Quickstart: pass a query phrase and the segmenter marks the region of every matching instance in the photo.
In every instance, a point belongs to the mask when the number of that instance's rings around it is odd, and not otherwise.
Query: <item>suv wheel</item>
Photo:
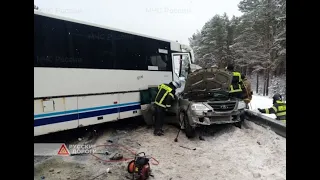
[[[242,127],[242,121],[238,121],[240,122],[236,122],[234,125],[239,128],[241,129]]]
[[[179,117],[182,117],[183,118],[183,122],[185,133],[188,138],[192,138],[196,136],[196,132],[194,128],[190,125],[188,117],[186,113],[181,111]]]

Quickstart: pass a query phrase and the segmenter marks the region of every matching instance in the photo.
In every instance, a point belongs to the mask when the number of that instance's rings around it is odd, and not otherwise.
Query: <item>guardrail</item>
[[[249,119],[247,119],[255,123],[264,127],[270,127],[270,129],[279,135],[286,138],[286,125],[282,122],[271,118],[263,115],[259,113],[250,110],[246,110],[246,114]]]

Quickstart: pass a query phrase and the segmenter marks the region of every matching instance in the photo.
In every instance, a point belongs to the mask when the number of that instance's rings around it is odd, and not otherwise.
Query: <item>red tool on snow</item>
[[[136,154],[134,160],[130,161],[128,165],[128,172],[131,174],[133,174],[133,180],[145,180],[151,175],[151,171],[149,161],[150,159],[146,157],[145,153],[143,152]],[[143,156],[138,156],[141,154],[143,154]],[[135,179],[135,175],[137,176],[136,179]]]

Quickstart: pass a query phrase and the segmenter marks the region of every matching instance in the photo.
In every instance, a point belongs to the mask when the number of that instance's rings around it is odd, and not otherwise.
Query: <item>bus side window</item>
[[[148,66],[152,66],[159,71],[171,71],[172,69],[172,64],[169,58],[169,55],[164,53],[160,53],[159,50],[160,49],[168,49],[169,45],[165,43],[157,41],[158,40],[146,40],[144,50],[146,54],[147,64]]]
[[[110,31],[99,28],[80,24],[72,23],[70,30],[70,34],[72,39],[73,50],[75,58],[79,59],[79,68],[107,69],[112,69],[114,60],[112,52],[112,41],[108,40],[109,32]]]
[[[158,40],[112,30],[104,29],[87,25],[41,16],[35,15],[34,20],[34,67],[56,67],[67,68],[112,69],[135,70],[149,70],[148,66],[154,66],[152,70],[156,69],[160,71],[172,71],[172,65],[170,53],[170,43]],[[160,53],[159,49],[167,50],[167,54],[162,52]]]
[[[144,59],[143,55],[142,38],[132,35],[119,32],[114,32],[114,34],[113,41],[116,47],[115,48],[115,57],[116,55],[115,61],[116,59],[114,68],[116,69],[133,70],[145,70],[147,66],[143,66]]]
[[[157,69],[160,71],[166,71],[167,69],[167,65],[168,59],[167,61],[167,56],[153,55],[148,57],[150,57],[150,64],[151,66],[155,66],[159,68]]]
[[[34,19],[35,23],[34,24],[34,66],[37,67],[77,67],[77,63],[74,61],[69,44],[68,30],[65,21],[50,18],[41,16],[35,16]]]

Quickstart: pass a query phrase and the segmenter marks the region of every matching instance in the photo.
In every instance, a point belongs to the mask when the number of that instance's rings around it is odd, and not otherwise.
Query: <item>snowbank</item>
[[[257,95],[253,95],[252,102],[251,100],[251,105],[250,109],[257,112],[259,111],[256,109],[260,108],[261,109],[268,108],[272,107],[273,103],[273,100],[271,98],[264,96]],[[264,115],[274,119],[276,118],[275,114],[262,114]]]

